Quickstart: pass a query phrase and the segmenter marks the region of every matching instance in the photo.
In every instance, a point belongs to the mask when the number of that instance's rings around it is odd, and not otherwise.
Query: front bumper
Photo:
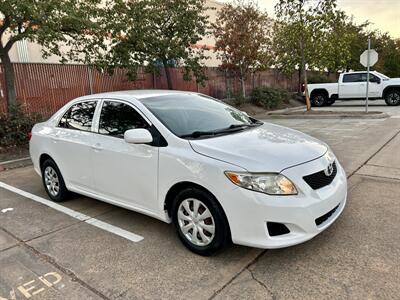
[[[237,244],[268,249],[287,247],[304,242],[312,238],[330,226],[340,215],[345,207],[347,195],[347,182],[346,175],[341,165],[337,162],[337,173],[331,184],[315,191],[303,180],[303,176],[324,170],[329,163],[322,157],[316,160],[284,170],[282,173],[296,184],[299,194],[294,196],[272,196],[239,188],[231,190],[225,195],[224,208],[228,217],[232,236],[232,241]],[[274,236],[270,235],[267,226],[267,222],[271,222],[284,224],[290,231],[286,234]],[[334,212],[320,222],[315,222],[318,218],[325,216],[334,209]]]

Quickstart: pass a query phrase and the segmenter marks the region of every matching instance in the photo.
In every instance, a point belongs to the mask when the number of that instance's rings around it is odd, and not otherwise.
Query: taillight
[[[27,136],[28,140],[31,140],[32,136],[32,132],[28,132]]]

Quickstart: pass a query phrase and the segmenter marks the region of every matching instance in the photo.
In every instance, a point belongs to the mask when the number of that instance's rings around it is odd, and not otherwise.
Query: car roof
[[[367,73],[367,71],[352,71],[348,72],[341,73],[345,75],[352,74]],[[373,71],[371,69],[370,73],[377,73],[379,72]]]
[[[133,98],[139,100],[143,100],[147,98],[157,97],[162,96],[182,94],[196,94],[198,93],[188,91],[168,90],[156,90],[158,89],[147,90],[127,90],[121,91],[107,92],[89,95],[81,97],[86,99],[95,98],[108,98],[106,97],[115,98],[131,99]]]

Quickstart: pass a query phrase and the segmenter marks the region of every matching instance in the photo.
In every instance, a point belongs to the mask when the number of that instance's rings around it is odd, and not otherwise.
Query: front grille
[[[335,212],[339,207],[340,204],[338,205],[330,211],[322,216],[320,217],[315,220],[316,225],[318,226],[322,224],[330,218]]]
[[[305,176],[303,178],[305,181],[312,189],[316,190],[324,187],[332,183],[337,173],[337,169],[336,162],[334,162],[332,166],[333,166],[333,171],[331,175],[329,176],[326,175],[324,170],[321,171],[316,173]]]

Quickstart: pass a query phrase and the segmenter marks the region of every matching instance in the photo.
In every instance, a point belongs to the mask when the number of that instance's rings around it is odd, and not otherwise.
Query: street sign
[[[366,89],[366,101],[365,112],[368,113],[369,90],[370,74],[370,67],[374,65],[378,60],[378,53],[373,49],[371,49],[371,39],[372,38],[368,37],[368,50],[364,51],[362,55],[360,57],[360,62],[363,66],[367,68]]]
[[[369,62],[369,67],[375,65],[378,60],[378,53],[373,49],[369,50],[365,50],[360,57],[360,62],[364,67],[368,67],[368,51],[370,56],[369,58],[370,64]]]

